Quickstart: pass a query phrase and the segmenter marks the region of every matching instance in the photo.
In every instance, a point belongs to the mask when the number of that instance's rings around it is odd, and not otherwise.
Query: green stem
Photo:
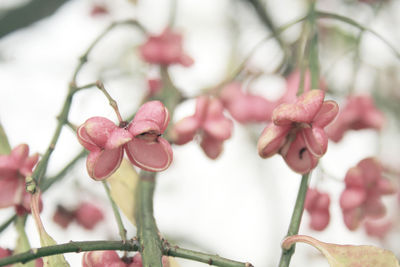
[[[389,47],[399,60],[400,58],[400,52],[387,40],[381,35],[375,31],[358,23],[358,22],[347,17],[332,13],[319,11],[316,11],[316,15],[320,18],[326,18],[335,19],[344,22],[357,28],[361,30],[366,31],[374,35]]]
[[[0,233],[4,231],[9,225],[16,220],[17,216],[15,213],[14,215],[13,215],[3,223],[0,227]]]
[[[27,251],[31,248],[29,240],[25,230],[26,216],[27,215],[23,216],[18,216],[16,222],[15,226],[18,234],[17,243],[15,248],[13,252],[13,254],[17,254],[22,252]],[[31,261],[27,263],[22,266],[31,267],[35,267],[35,262]],[[17,265],[13,265],[16,267],[20,267],[21,265],[19,264]]]
[[[172,246],[167,243],[164,246],[164,254],[170,256],[182,258],[196,261],[205,263],[209,265],[219,266],[224,267],[252,267],[253,265],[249,263],[245,263],[231,260],[215,255],[208,254],[195,251],[178,247],[179,246]]]
[[[33,249],[23,253],[0,259],[0,266],[3,266],[20,262],[23,263],[42,257],[73,252],[78,253],[85,251],[106,250],[136,251],[138,250],[139,245],[137,240],[130,240],[126,241],[94,241],[72,242],[50,246]]]
[[[309,173],[303,175],[301,181],[296,201],[288,231],[287,236],[290,236],[298,234],[299,229],[304,208],[304,204],[307,191],[308,187]],[[295,250],[295,246],[293,246],[288,250],[282,249],[282,252],[279,264],[279,267],[285,267],[289,266],[291,258]]]
[[[153,172],[141,171],[136,194],[135,211],[135,217],[137,225],[137,234],[140,245],[140,250],[143,261],[143,267],[162,267],[162,245],[159,231],[157,227],[153,213],[153,199],[156,173]]]
[[[107,195],[110,201],[113,211],[116,221],[118,225],[119,231],[120,236],[123,241],[125,241],[127,240],[126,233],[127,232],[123,224],[120,213],[116,204],[112,198],[111,193],[106,181],[102,181],[104,187]]]

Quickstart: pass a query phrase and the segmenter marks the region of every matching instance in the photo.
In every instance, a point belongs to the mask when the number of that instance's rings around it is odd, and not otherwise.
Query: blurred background
[[[0,8],[0,121],[6,131],[12,148],[21,143],[29,144],[31,152],[44,153],[53,134],[61,107],[78,60],[93,40],[112,22],[127,19],[138,19],[152,34],[159,34],[174,19],[174,28],[183,34],[185,51],[196,61],[192,67],[170,66],[170,73],[174,83],[188,99],[178,107],[173,121],[193,114],[195,101],[191,98],[225,79],[270,31],[255,9],[255,0],[184,0],[130,0],[97,1],[93,0],[40,0],[22,1],[1,0]],[[169,169],[159,174],[155,195],[155,216],[160,230],[166,238],[181,246],[215,254],[235,260],[251,262],[255,266],[277,266],[281,252],[280,244],[287,231],[301,176],[290,170],[279,155],[263,160],[258,155],[256,146],[257,140],[265,124],[243,125],[235,122],[233,136],[224,143],[224,151],[217,160],[209,160],[196,142],[174,147],[174,161]],[[398,169],[400,145],[399,138],[399,60],[383,42],[369,33],[364,33],[357,44],[359,30],[342,22],[320,19],[319,24],[321,73],[330,93],[328,97],[342,104],[349,90],[359,93],[370,92],[387,119],[381,132],[370,130],[348,132],[340,143],[330,143],[327,154],[320,160],[319,166],[312,174],[311,183],[331,195],[331,222],[322,233],[308,229],[309,215],[305,212],[299,233],[311,235],[321,241],[343,244],[369,244],[387,248],[400,257],[400,224],[395,225],[384,239],[369,237],[363,227],[351,233],[344,225],[338,199],[344,188],[343,180],[347,171],[365,157],[376,156],[388,165]],[[62,181],[56,184],[43,195],[44,209],[41,217],[47,230],[59,243],[82,240],[119,239],[118,230],[102,185],[89,178],[82,159]],[[142,61],[137,49],[147,38],[134,27],[122,26],[109,33],[89,56],[89,62],[78,76],[78,83],[82,85],[101,79],[110,93],[118,103],[122,116],[126,118],[136,110],[142,98],[147,92],[147,78],[157,76],[157,69]],[[317,3],[317,9],[347,16],[379,33],[400,51],[399,17],[400,1],[321,1]],[[247,62],[246,68],[256,73],[249,78],[252,91],[270,99],[276,99],[284,91],[286,84],[284,74],[275,72],[284,57],[277,41],[269,40],[261,45]],[[58,204],[73,208],[83,201],[95,202],[104,212],[107,219],[88,232],[74,223],[64,230],[51,220]],[[118,121],[107,100],[98,90],[90,89],[76,94],[70,114],[70,122],[79,125],[91,116],[102,116]],[[264,0],[257,3],[269,13],[274,25],[278,27],[301,17],[307,12],[308,1],[280,0]],[[81,149],[74,132],[65,127],[50,162],[48,173],[55,174]],[[307,245],[299,244],[290,266],[329,266],[317,250]],[[291,47],[296,47],[301,31],[301,24],[296,24],[282,34],[282,39]],[[397,195],[384,197],[390,219],[398,223],[399,216]],[[13,248],[17,235],[12,226],[0,234],[0,247]],[[39,239],[33,221],[30,217],[27,222],[27,230],[32,247],[39,247]],[[71,266],[80,266],[82,254],[65,254]],[[11,208],[0,211],[0,223],[15,211]],[[177,259],[181,266],[205,266],[200,263]],[[129,237],[134,237],[136,230],[125,219]]]

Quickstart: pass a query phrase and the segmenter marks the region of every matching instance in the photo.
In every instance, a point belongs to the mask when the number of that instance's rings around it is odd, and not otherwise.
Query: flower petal
[[[312,90],[306,93],[305,93],[298,98],[295,103],[291,104],[282,104],[276,108],[273,112],[272,117],[273,122],[277,125],[286,125],[295,122],[311,123],[316,115],[320,109],[322,105],[324,97],[324,91],[320,90]]]
[[[351,210],[343,211],[343,219],[345,224],[349,230],[353,231],[357,229],[360,223],[364,216],[363,210],[361,208],[357,208]]]
[[[83,146],[88,150],[91,151],[95,151],[99,149],[99,147],[92,141],[90,137],[87,133],[86,131],[85,124],[80,125],[77,130],[77,135],[79,143]]]
[[[298,173],[303,174],[310,172],[314,168],[315,168],[319,160],[313,156],[308,150],[303,137],[302,134],[298,133],[293,141],[289,145],[288,151],[281,150],[281,154],[288,165],[292,170]]]
[[[314,118],[313,123],[313,125],[323,128],[330,124],[336,117],[337,116],[339,111],[339,107],[337,103],[335,101],[329,100],[323,102],[322,106]]]
[[[116,128],[110,135],[110,137],[108,138],[106,143],[105,146],[106,149],[114,149],[119,147],[128,142],[132,140],[133,136],[132,135],[129,131],[124,128]]]
[[[319,210],[311,213],[310,228],[317,231],[321,231],[325,229],[328,225],[330,220],[330,217],[329,210]]]
[[[170,144],[164,138],[160,137],[155,141],[151,142],[138,138],[134,138],[124,146],[127,153],[128,157],[133,164],[145,170],[150,171],[157,172],[162,171],[168,168],[172,162],[173,154]]]
[[[8,177],[10,178],[4,178],[0,179],[0,208],[4,208],[12,206],[19,204],[22,200],[23,193],[25,190],[25,184],[23,179],[21,179],[13,177]]]
[[[170,119],[168,111],[161,101],[149,101],[142,105],[137,112],[132,122],[129,126],[129,131],[135,136],[139,135],[146,132],[153,131],[159,133],[163,133],[167,127]]]
[[[233,122],[229,119],[224,117],[220,117],[221,118],[210,119],[208,119],[204,122],[203,127],[204,131],[214,139],[222,141],[227,139],[230,138],[232,132],[233,126]]]
[[[171,135],[173,140],[175,144],[181,145],[185,144],[193,139],[196,133],[196,132],[199,128],[199,122],[195,116],[192,116],[184,118],[176,123],[173,127]]]
[[[39,155],[37,152],[26,159],[23,165],[20,169],[20,173],[25,176],[28,176],[32,174],[33,167],[35,166],[38,161],[39,157]]]
[[[345,211],[354,209],[362,205],[365,201],[367,197],[366,192],[363,190],[359,189],[347,188],[342,193],[340,197],[340,207]]]
[[[209,136],[205,134],[203,137],[201,142],[200,145],[207,156],[212,159],[216,159],[221,153],[223,149],[223,143],[221,140],[215,139],[211,136]]]
[[[259,155],[263,158],[270,157],[278,152],[283,145],[286,139],[286,135],[287,135],[291,127],[289,125],[285,126],[277,126],[273,123],[270,123],[264,130],[259,138],[257,146]]]
[[[123,147],[117,147],[119,148],[107,150],[109,149],[102,150],[92,151],[88,156],[86,164],[89,176],[95,180],[103,180],[107,178],[117,170],[121,163],[123,156]]]
[[[308,151],[310,152],[316,157],[321,157],[326,153],[328,144],[328,138],[323,129],[319,127],[314,127],[310,128],[305,128],[300,131],[302,132]]]
[[[98,148],[104,148],[107,141],[111,134],[117,127],[113,122],[106,118],[102,117],[92,117],[85,122],[84,125],[86,132],[80,132],[78,127],[78,140],[81,136],[83,142],[91,143],[95,144]],[[83,147],[85,145],[82,143]],[[94,151],[89,149],[87,150]]]

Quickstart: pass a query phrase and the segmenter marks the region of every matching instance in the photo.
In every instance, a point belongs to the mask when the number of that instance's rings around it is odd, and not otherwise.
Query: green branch
[[[170,256],[182,258],[196,261],[205,263],[209,265],[224,267],[252,267],[253,265],[249,263],[245,263],[231,260],[221,257],[217,255],[213,255],[199,252],[187,249],[184,249],[177,246],[172,246],[165,242],[164,249],[164,254]]]
[[[154,172],[141,171],[140,178],[137,188],[135,206],[136,204],[135,212],[135,217],[137,225],[137,234],[140,245],[140,250],[143,261],[143,267],[162,267],[162,245],[160,235],[153,214],[153,199],[156,173]]]
[[[298,234],[299,229],[304,208],[304,204],[307,191],[308,187],[309,173],[303,175],[301,181],[296,201],[294,209],[292,215],[290,225],[288,231],[287,236],[290,236]],[[282,252],[280,260],[279,267],[285,267],[289,266],[291,258],[295,250],[295,246],[293,246],[288,250],[282,249]]]
[[[137,240],[130,240],[126,241],[92,241],[76,242],[72,242],[51,246],[43,247],[35,249],[32,249],[29,251],[8,257],[0,259],[0,266],[3,266],[20,262],[23,263],[39,258],[58,254],[69,253],[73,252],[78,253],[85,251],[106,250],[136,251],[138,250],[139,245]]]
[[[320,18],[324,18],[335,19],[343,22],[353,26],[363,31],[366,31],[374,35],[389,47],[396,56],[399,60],[400,58],[400,52],[387,40],[381,35],[375,31],[367,27],[362,25],[354,20],[347,17],[332,13],[319,11],[316,11],[316,15]]]

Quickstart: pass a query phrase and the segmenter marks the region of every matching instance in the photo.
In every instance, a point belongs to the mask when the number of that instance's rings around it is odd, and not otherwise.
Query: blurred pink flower
[[[150,78],[147,80],[148,86],[148,94],[150,97],[153,96],[159,92],[162,88],[163,84],[162,85],[162,80],[159,78]]]
[[[382,218],[384,219],[367,219],[364,224],[365,230],[367,234],[367,235],[381,239],[384,239],[387,235],[389,231],[393,228],[393,222],[387,218]]]
[[[327,128],[327,132],[330,139],[336,142],[340,141],[347,130],[351,130],[372,129],[380,130],[383,126],[384,122],[384,117],[383,113],[376,108],[373,100],[370,95],[353,95],[348,97],[347,102],[345,106],[341,111],[338,116],[337,120],[331,125]]]
[[[357,229],[361,221],[365,218],[370,218],[375,219],[383,217],[386,213],[386,209],[381,200],[381,195],[393,194],[396,192],[396,188],[392,185],[390,181],[382,177],[383,168],[380,162],[374,158],[367,158],[360,161],[357,166],[349,169],[344,180],[346,186],[340,197],[340,204],[343,214],[344,222],[348,229],[353,230]]]
[[[86,202],[82,203],[81,203],[74,213],[77,223],[84,227],[86,229],[90,230],[94,228],[98,223],[104,219],[104,216],[102,211],[96,206],[90,203]]]
[[[141,254],[137,252],[133,257],[129,257],[121,259],[115,251],[111,250],[109,251],[96,251],[84,252],[82,260],[82,267],[111,267],[109,266],[116,267],[143,267],[142,261]],[[163,267],[169,267],[169,261],[167,256],[162,256],[162,263]]]
[[[14,148],[9,155],[0,155],[0,208],[15,206],[26,204],[26,199],[30,194],[25,191],[25,180],[26,176],[31,176],[33,167],[37,164],[39,156],[36,152],[34,155],[29,156],[29,147],[25,144],[21,144]],[[28,202],[27,206],[29,206]]]
[[[290,168],[296,172],[303,174],[309,172],[317,165],[318,159],[324,155],[327,149],[328,139],[324,129],[329,123],[333,121],[338,112],[338,106],[336,102],[330,100],[324,101],[325,93],[321,90],[312,90],[301,95],[294,103],[284,103],[274,109],[272,116],[272,122],[265,128],[258,141],[258,151],[260,156],[264,158],[270,157],[278,153],[280,153]]]
[[[178,121],[174,126],[172,135],[175,143],[179,145],[185,144],[192,140],[197,133],[201,139],[200,145],[208,157],[214,159],[218,157],[222,151],[223,147],[223,142],[231,136],[233,125],[232,121],[223,115],[223,106],[220,100],[206,96],[202,96],[197,98],[195,114]]]
[[[309,188],[306,195],[305,204],[305,210],[308,211],[311,217],[310,224],[310,228],[317,231],[321,231],[325,229],[329,223],[330,219],[329,204],[330,206],[330,198],[327,193],[323,193],[317,190],[318,189],[313,189]]]
[[[166,65],[175,64],[180,64],[186,67],[191,66],[194,62],[191,57],[184,53],[182,45],[182,38],[181,34],[175,33],[170,29],[166,28],[160,35],[154,36],[149,36],[147,42],[140,47],[140,52],[142,57],[146,62],[154,64]]]
[[[173,154],[170,144],[160,136],[164,133],[169,121],[169,115],[168,111],[160,101],[150,101],[141,106],[132,122],[126,127],[119,127],[109,120],[102,117],[94,117],[89,119],[77,129],[77,133],[79,142],[90,151],[87,161],[87,169],[90,177],[96,180],[102,180],[107,178],[117,170],[123,158],[123,151],[125,150],[132,164],[149,171],[161,171],[167,169],[171,163]]]

